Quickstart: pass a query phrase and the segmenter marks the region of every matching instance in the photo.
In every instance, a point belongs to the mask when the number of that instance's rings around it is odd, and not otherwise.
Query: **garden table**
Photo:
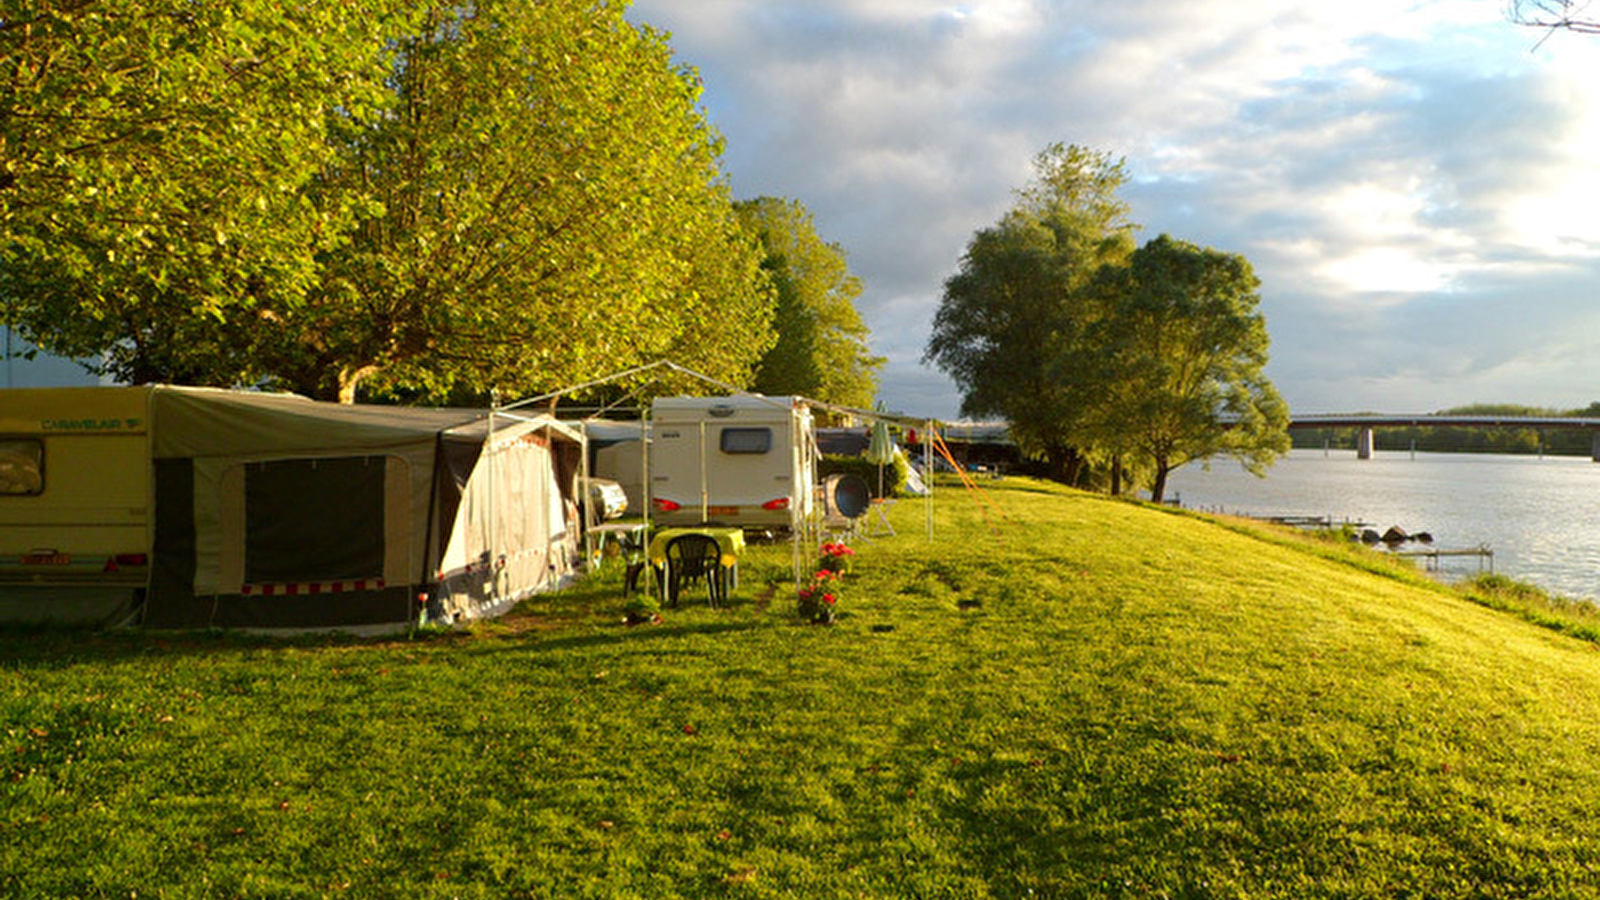
[[[675,538],[688,535],[697,535],[711,538],[716,541],[721,552],[719,564],[720,591],[714,591],[724,596],[738,585],[737,568],[739,558],[745,546],[743,529],[736,527],[696,526],[666,528],[657,532],[649,542],[647,557],[651,565],[662,577],[663,582],[667,581],[667,545]],[[669,602],[677,598],[668,598]]]

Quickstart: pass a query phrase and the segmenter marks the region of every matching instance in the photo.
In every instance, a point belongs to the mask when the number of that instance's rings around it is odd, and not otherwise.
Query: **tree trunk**
[[[1046,457],[1048,477],[1052,480],[1065,485],[1074,486],[1081,474],[1082,456],[1073,448],[1055,445],[1046,448]]]
[[[376,365],[366,365],[353,369],[346,367],[340,369],[337,401],[342,404],[354,404],[356,400],[356,392],[359,382],[365,378],[379,371],[380,367]]]
[[[1151,491],[1151,498],[1153,503],[1159,504],[1163,502],[1165,489],[1170,468],[1168,462],[1164,459],[1157,459],[1156,464],[1156,472],[1154,481]]]
[[[1076,487],[1082,477],[1084,460],[1082,456],[1074,449],[1068,451],[1066,477],[1063,483],[1069,486]]]
[[[1119,455],[1115,455],[1112,460],[1110,494],[1114,497],[1120,496],[1122,492],[1123,470],[1122,457]]]

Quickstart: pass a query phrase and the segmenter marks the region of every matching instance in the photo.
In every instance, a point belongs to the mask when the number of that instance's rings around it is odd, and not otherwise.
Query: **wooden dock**
[[[1425,559],[1428,570],[1437,572],[1442,558],[1467,557],[1477,557],[1479,571],[1483,572],[1487,560],[1487,572],[1494,573],[1494,551],[1485,544],[1475,548],[1455,549],[1440,549],[1434,548],[1395,550],[1389,551],[1392,555],[1406,557],[1421,558]]]
[[[1470,548],[1459,548],[1409,547],[1405,549],[1388,549],[1389,545],[1379,544],[1383,551],[1395,556],[1423,559],[1427,571],[1439,571],[1442,560],[1454,558],[1478,558],[1478,572],[1494,572],[1494,551],[1486,545]],[[1356,529],[1370,527],[1368,523],[1346,519],[1342,520],[1328,516],[1282,515],[1246,516],[1259,521],[1305,529],[1335,530],[1348,526]]]
[[[1369,523],[1348,519],[1339,519],[1330,515],[1322,516],[1296,515],[1269,515],[1235,514],[1251,520],[1310,530],[1338,530],[1345,527],[1358,528],[1369,527]]]
[[[1334,530],[1347,526],[1358,528],[1367,526],[1367,523],[1346,519],[1336,519],[1330,516],[1273,515],[1272,516],[1254,517],[1261,521],[1301,528],[1315,529]]]

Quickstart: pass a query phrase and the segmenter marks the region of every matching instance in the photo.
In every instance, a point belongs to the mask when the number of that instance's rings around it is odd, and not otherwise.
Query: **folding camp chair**
[[[884,536],[895,536],[896,532],[888,518],[887,512],[888,506],[894,503],[894,498],[873,498],[870,504],[876,516],[870,516],[866,526],[862,530],[862,536],[868,538]],[[872,522],[872,518],[876,518],[876,523]]]

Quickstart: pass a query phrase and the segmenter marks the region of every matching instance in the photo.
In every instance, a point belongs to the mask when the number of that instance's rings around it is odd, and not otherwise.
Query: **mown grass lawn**
[[[1580,897],[1600,894],[1600,654],[1595,645],[1480,606],[1342,546],[1011,480],[991,487],[993,532],[959,489],[940,491],[935,540],[925,538],[920,504],[895,507],[899,536],[862,543],[834,627],[798,624],[787,591],[770,592],[787,571],[786,548],[758,551],[729,610],[689,604],[658,625],[625,628],[616,570],[467,633],[376,641],[134,633],[0,632],[0,897]]]

